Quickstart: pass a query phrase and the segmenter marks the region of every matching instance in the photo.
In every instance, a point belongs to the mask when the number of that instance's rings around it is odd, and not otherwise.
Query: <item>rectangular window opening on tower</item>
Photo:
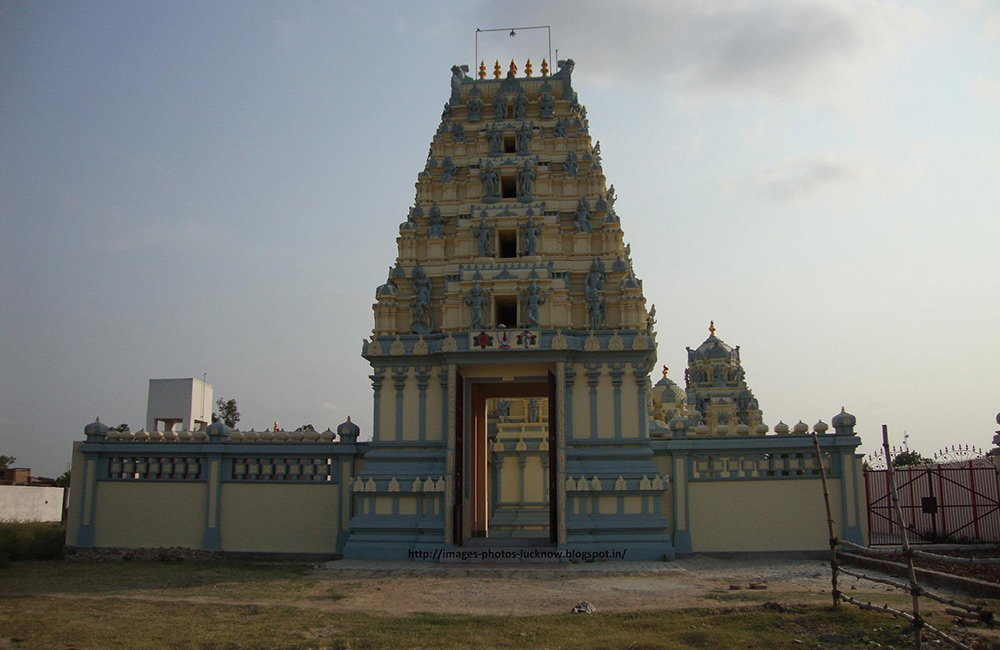
[[[503,326],[510,329],[517,327],[517,296],[511,295],[509,296],[495,296],[494,300],[495,304],[496,316],[495,321],[498,327]]]
[[[517,258],[517,230],[502,230],[498,232],[499,250],[499,258]]]
[[[504,153],[516,153],[516,141],[515,137],[512,133],[511,135],[505,135],[503,138],[503,147]]]
[[[501,176],[501,198],[516,198],[517,187],[516,178],[517,177],[513,174]]]

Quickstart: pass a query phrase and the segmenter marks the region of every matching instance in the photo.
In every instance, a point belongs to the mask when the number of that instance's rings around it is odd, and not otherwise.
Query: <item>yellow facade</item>
[[[205,528],[207,495],[205,483],[156,483],[99,482],[97,488],[97,501],[95,521],[95,545],[99,547],[150,548],[165,547],[202,548]]]
[[[268,553],[280,549],[282,553],[293,553],[331,555],[335,553],[340,527],[339,490],[323,485],[265,485],[224,483],[222,487],[221,540],[222,551]],[[264,516],[247,516],[259,511]]]
[[[820,550],[828,547],[828,532],[820,480],[804,479],[791,481],[742,481],[690,483],[691,537],[692,547],[699,552],[730,552],[736,549],[746,552]],[[841,497],[841,482],[837,478],[827,481],[832,503],[839,504]],[[843,527],[838,521],[837,536],[842,535]]]

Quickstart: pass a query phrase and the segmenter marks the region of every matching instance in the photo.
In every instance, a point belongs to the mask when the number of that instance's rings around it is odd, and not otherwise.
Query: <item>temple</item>
[[[343,555],[350,558],[429,558],[457,548],[549,548],[573,558],[662,559],[697,551],[813,550],[825,548],[828,538],[818,478],[823,470],[838,503],[839,536],[860,543],[864,538],[854,417],[842,411],[833,421],[834,435],[822,420],[813,427],[819,447],[815,447],[807,424],[768,426],[746,379],[738,348],[721,341],[712,322],[707,340],[689,353],[683,389],[667,373],[651,386],[657,348],[655,308],[648,306],[623,233],[614,187],[603,174],[600,143],[592,139],[586,111],[572,88],[573,60],[560,61],[553,75],[544,60],[536,77],[529,60],[520,76],[513,61],[505,74],[497,63],[490,79],[483,63],[474,79],[465,65],[452,67],[449,96],[416,183],[416,196],[397,232],[397,255],[375,295],[373,332],[361,352],[372,368],[373,424],[371,442],[358,442],[359,427],[346,421],[335,434],[233,432],[219,422],[186,437],[158,432],[116,435],[94,422],[74,452],[77,512],[69,524],[71,546],[194,545],[223,551]],[[188,537],[168,532],[157,539],[114,520],[137,482],[158,481],[162,493],[181,482],[201,485],[183,498],[202,500],[201,515],[169,511],[164,516],[184,519]],[[278,532],[245,510],[253,503],[280,506]],[[275,488],[298,487],[297,498]],[[264,541],[245,538],[264,528]]]
[[[509,538],[587,549],[628,546],[632,553],[657,557],[672,553],[668,522],[658,507],[666,485],[652,458],[647,421],[648,374],[655,361],[655,338],[640,281],[634,276],[613,194],[603,175],[599,145],[591,140],[586,112],[572,88],[573,61],[562,61],[555,75],[517,78],[514,64],[504,77],[473,80],[459,67],[453,68],[451,95],[417,183],[416,201],[397,236],[398,256],[386,282],[376,292],[374,335],[363,351],[374,369],[375,429],[364,475],[416,488],[430,477],[444,477],[444,491],[401,490],[390,502],[366,497],[351,522],[352,533],[344,554],[378,558],[397,548]]]

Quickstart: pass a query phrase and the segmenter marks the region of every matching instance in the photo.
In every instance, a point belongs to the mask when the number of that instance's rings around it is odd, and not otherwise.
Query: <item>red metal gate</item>
[[[895,479],[908,540],[912,544],[940,542],[1000,542],[1000,494],[998,490],[997,471],[991,463],[987,465],[969,461],[959,466],[953,464],[895,468]],[[903,543],[900,532],[894,521],[890,496],[888,470],[868,470],[864,472],[868,512],[869,543],[873,545],[895,545]]]

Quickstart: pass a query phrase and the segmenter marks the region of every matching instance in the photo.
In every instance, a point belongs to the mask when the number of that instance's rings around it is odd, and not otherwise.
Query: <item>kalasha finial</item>
[[[540,70],[541,70],[541,75],[544,77],[548,76],[549,67],[548,66],[546,59],[543,58],[543,59]]]
[[[668,371],[669,370],[668,366],[664,365],[662,369],[662,373],[663,379],[667,379]]]
[[[486,71],[485,62],[481,60],[478,73],[478,78],[481,80],[485,79],[486,75]]]
[[[512,59],[510,63],[509,70],[509,72],[516,76],[516,74],[518,70],[517,66],[514,60]]]
[[[494,77],[498,79],[502,76],[502,70],[498,60],[495,60],[494,71],[493,69]]]
[[[526,60],[525,69],[525,77],[531,77],[532,75],[532,64],[530,58]]]
[[[710,322],[710,327],[709,329],[711,336],[715,336],[716,329],[714,324],[714,320],[713,320],[711,321]]]
[[[275,420],[273,428],[274,433],[279,431],[279,427],[277,422]]]

